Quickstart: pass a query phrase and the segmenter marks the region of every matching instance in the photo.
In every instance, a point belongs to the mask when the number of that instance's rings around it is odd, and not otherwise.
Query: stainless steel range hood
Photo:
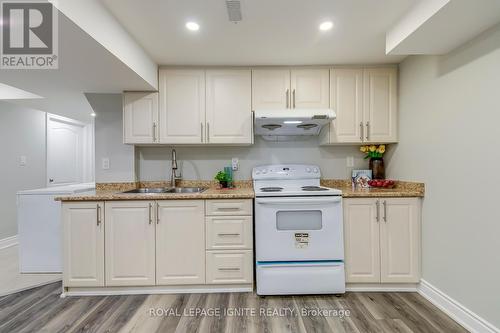
[[[327,124],[337,116],[332,109],[294,109],[292,110],[255,110],[255,134],[267,137],[271,137],[296,136],[314,136],[319,134],[323,126]]]

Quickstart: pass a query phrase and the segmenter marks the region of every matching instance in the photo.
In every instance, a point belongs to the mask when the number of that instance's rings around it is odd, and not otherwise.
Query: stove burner
[[[302,189],[304,191],[328,191],[328,189],[326,188],[321,187],[317,186],[303,186]]]
[[[259,189],[261,190],[259,191],[266,192],[280,192],[284,189],[281,187],[264,187]]]

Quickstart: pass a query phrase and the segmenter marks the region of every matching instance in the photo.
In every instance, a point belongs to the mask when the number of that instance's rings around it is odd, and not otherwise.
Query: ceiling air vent
[[[240,1],[234,0],[226,0],[226,4],[228,15],[229,21],[236,23],[237,23],[242,20],[241,6]]]

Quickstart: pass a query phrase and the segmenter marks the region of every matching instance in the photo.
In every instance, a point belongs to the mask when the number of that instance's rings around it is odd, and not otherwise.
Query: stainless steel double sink
[[[180,194],[191,193],[201,193],[207,190],[207,188],[199,187],[177,187],[175,188],[140,188],[122,192],[122,193],[139,194],[153,194],[174,193]]]

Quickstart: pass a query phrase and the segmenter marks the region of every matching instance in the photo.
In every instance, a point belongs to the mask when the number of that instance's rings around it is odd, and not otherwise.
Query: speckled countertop
[[[207,187],[208,189],[201,193],[185,193],[181,194],[167,193],[153,194],[123,193],[121,192],[140,187],[169,187],[169,182],[147,182],[115,183],[96,184],[96,190],[67,196],[56,197],[55,200],[62,201],[104,201],[127,200],[167,200],[178,199],[182,200],[195,199],[250,199],[256,197],[250,181],[241,181],[235,182],[236,188],[230,189],[220,189],[216,187],[216,183],[212,181],[181,181],[177,186],[186,187]],[[423,197],[425,193],[425,187],[423,183],[409,182],[398,181],[395,188],[391,189],[380,189],[376,188],[364,189],[353,189],[350,184],[350,180],[337,180],[325,179],[320,181],[322,186],[330,187],[340,189],[343,193],[343,197],[347,198],[364,197]]]

